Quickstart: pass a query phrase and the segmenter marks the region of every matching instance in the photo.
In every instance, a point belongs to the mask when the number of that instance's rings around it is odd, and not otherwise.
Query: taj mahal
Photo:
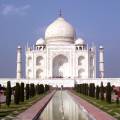
[[[34,48],[32,49],[28,47],[26,50],[26,78],[29,79],[36,79],[63,78],[95,78],[96,76],[96,56],[95,47],[89,48],[88,47],[88,46],[84,40],[80,38],[77,38],[76,35],[75,31],[71,24],[68,23],[63,17],[59,17],[52,23],[46,29],[44,38],[41,38],[37,40]],[[19,74],[18,77],[19,79]]]
[[[96,60],[97,53],[96,51],[96,47],[95,45],[89,46],[86,41],[78,36],[76,36],[76,32],[73,26],[67,21],[66,21],[64,17],[60,15],[60,16],[55,20],[46,28],[45,33],[43,38],[39,38],[33,46],[31,47],[27,44],[25,51],[25,73],[26,77],[22,79],[22,47],[18,45],[17,52],[17,63],[16,78],[6,78],[3,82],[3,78],[0,79],[1,83],[5,85],[7,80],[9,80],[14,84],[16,83],[14,82],[35,83],[35,84],[40,83],[45,84],[49,84],[53,86],[60,86],[62,85],[66,87],[72,87],[75,85],[73,84],[82,83],[90,83],[101,84],[101,80],[105,85],[108,81],[112,83],[110,84],[116,85],[120,85],[120,81],[119,78],[104,78],[104,49],[102,45],[99,46],[99,60]],[[99,69],[99,76],[97,79],[96,74],[96,67],[98,63]]]

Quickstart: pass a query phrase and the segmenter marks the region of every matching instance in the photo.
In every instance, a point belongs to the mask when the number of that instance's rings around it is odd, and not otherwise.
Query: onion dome
[[[62,43],[60,44],[64,43],[68,43],[71,44],[69,43],[74,43],[75,35],[75,31],[71,24],[68,23],[64,18],[60,16],[59,18],[58,18],[52,23],[48,26],[45,32],[45,39],[47,44],[57,44]]]

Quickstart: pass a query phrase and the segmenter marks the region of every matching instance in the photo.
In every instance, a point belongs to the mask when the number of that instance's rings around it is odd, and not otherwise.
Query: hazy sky
[[[34,44],[37,39],[44,36],[44,32],[47,26],[54,20],[58,17],[59,9],[62,9],[62,13],[65,19],[71,23],[75,28],[77,33],[77,37],[81,37],[87,41],[90,46],[94,42],[96,46],[103,45],[105,49],[105,77],[120,77],[120,0],[0,0],[0,77],[16,77],[16,51],[17,45],[21,45],[23,49],[23,67],[25,62],[24,55],[24,51],[26,43],[29,42],[30,45]]]

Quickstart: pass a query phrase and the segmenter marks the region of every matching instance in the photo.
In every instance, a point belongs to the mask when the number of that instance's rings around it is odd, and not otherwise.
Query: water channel
[[[94,120],[84,109],[76,104],[72,98],[67,92],[68,91],[57,91],[51,100],[43,111],[38,119],[39,120]]]

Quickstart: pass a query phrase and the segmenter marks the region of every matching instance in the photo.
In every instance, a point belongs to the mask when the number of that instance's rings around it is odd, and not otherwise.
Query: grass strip
[[[0,109],[0,119],[8,120],[12,120],[14,118],[19,114],[30,107],[31,106],[35,103],[41,99],[46,95],[49,93],[43,93],[45,94],[37,95],[33,97],[28,100],[26,100],[23,102],[21,102],[17,105],[13,103],[11,103],[9,107],[5,104],[6,103],[1,104]]]
[[[106,112],[118,120],[120,120],[120,104],[116,104],[115,100],[114,102],[113,100],[111,104],[110,104],[105,101],[106,100],[103,101],[99,99],[98,101],[96,98],[89,97],[91,96],[86,96],[77,92],[72,92],[75,94],[88,102],[97,107],[105,112]]]

